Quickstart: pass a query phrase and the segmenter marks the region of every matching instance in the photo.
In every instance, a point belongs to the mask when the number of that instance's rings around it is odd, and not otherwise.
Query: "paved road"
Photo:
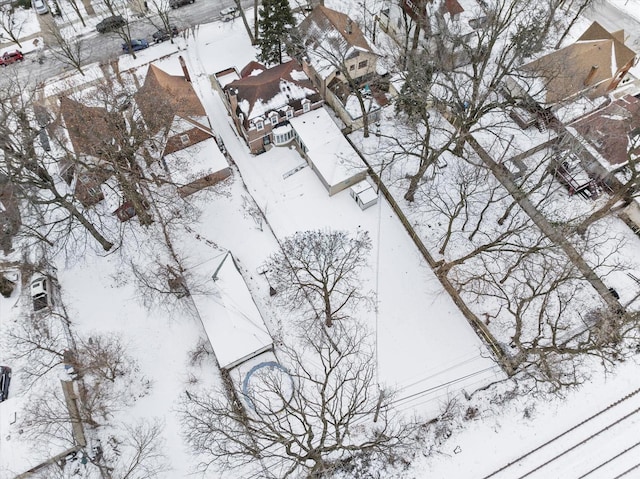
[[[38,64],[35,53],[27,54],[23,63],[15,64],[0,70],[0,85],[17,80],[22,84],[34,82],[38,83],[72,69],[73,68],[56,59],[46,48],[44,63]],[[197,25],[220,20],[220,10],[235,4],[234,0],[198,0],[193,4],[170,11],[170,22],[182,29]],[[107,62],[122,54],[121,49],[122,39],[114,33],[100,34],[95,31],[91,31],[80,38],[81,46],[85,54],[83,64],[98,62]],[[150,40],[152,34],[162,22],[156,16],[132,18],[130,22],[131,38],[146,38]],[[253,6],[253,0],[243,0],[242,4],[245,9]],[[50,20],[50,14],[38,18],[42,21]],[[96,23],[95,15],[90,19],[91,23]],[[44,36],[42,32],[33,36]],[[72,11],[68,15],[73,16]]]
[[[625,44],[636,52],[640,52],[640,22],[604,0],[597,0],[593,6],[585,12],[585,16],[592,21],[596,21],[611,32],[624,29],[625,35]],[[640,9],[639,0],[628,0],[629,5],[635,4],[636,8]]]

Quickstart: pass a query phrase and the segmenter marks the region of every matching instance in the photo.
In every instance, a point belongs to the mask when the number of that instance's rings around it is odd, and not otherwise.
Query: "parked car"
[[[153,33],[152,37],[155,43],[159,43],[174,37],[178,35],[178,31],[177,27],[172,25],[169,31],[165,29],[160,29],[154,33]]]
[[[170,7],[175,9],[177,8],[185,5],[194,3],[195,0],[170,0],[169,3]]]
[[[100,33],[105,33],[116,30],[124,26],[127,23],[121,15],[117,15],[115,16],[108,17],[99,22],[96,26],[96,30]]]
[[[39,274],[31,283],[31,294],[34,312],[39,312],[47,309],[51,307],[53,303],[52,301],[50,285],[48,278]]]
[[[62,16],[62,14],[59,5],[58,5],[56,0],[54,0],[52,4],[51,2],[50,9],[50,11],[53,16]]]
[[[220,15],[223,17],[236,17],[237,7],[233,6],[224,9],[220,11]]]
[[[131,53],[139,51],[145,49],[149,47],[149,43],[144,39],[131,39],[130,42],[122,44],[122,50],[127,53]]]
[[[0,366],[0,403],[8,398],[10,381],[11,379],[11,368],[4,366]]]
[[[36,13],[40,15],[45,14],[49,12],[49,10],[46,3],[42,0],[32,0],[32,6],[36,12]]]
[[[22,53],[18,50],[11,52],[5,52],[0,58],[0,66],[6,66],[12,64],[18,61],[23,61],[24,57]]]

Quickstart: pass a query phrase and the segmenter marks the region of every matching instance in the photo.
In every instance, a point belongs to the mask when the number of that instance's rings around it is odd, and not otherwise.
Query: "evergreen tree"
[[[282,58],[283,48],[287,41],[294,23],[294,19],[289,4],[288,0],[263,0],[261,7],[259,9],[259,30],[260,34],[257,42],[261,51],[258,57],[260,61],[269,64],[282,63]]]

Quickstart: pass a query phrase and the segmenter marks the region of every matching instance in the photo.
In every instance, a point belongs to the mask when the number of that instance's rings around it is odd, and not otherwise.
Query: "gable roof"
[[[452,18],[459,14],[465,11],[464,9],[457,0],[445,0],[441,6],[443,13],[449,13]]]
[[[628,163],[630,153],[638,155],[640,152],[632,139],[640,123],[640,100],[630,95],[626,95],[606,106],[578,120],[571,125],[600,155],[608,164],[602,165],[609,169]]]
[[[634,52],[595,21],[576,42],[566,47],[548,54],[525,65],[522,69],[542,77],[545,83],[545,94],[544,103],[553,104],[572,97],[587,89],[594,90],[593,96],[599,96],[605,93],[610,82],[622,68],[635,58]]]
[[[302,100],[306,98],[313,102],[320,101],[319,93],[302,69],[299,63],[295,59],[265,70],[257,75],[249,76],[234,81],[228,84],[224,89],[237,96],[238,107],[237,116],[241,111],[247,120],[267,114],[271,111],[279,110],[289,105],[299,110]]]
[[[207,116],[204,108],[190,82],[186,81],[185,76],[171,75],[152,64],[149,68],[143,86],[133,95],[147,125],[153,133],[170,128],[176,116],[183,118],[196,120]]]
[[[65,96],[59,97],[60,105],[60,112],[64,120],[67,131],[75,153],[99,157],[105,146],[116,143],[124,120],[118,112],[110,112],[104,107],[89,106]]]
[[[328,8],[322,5],[318,5],[313,10],[303,21],[299,27],[306,35],[307,40],[313,40],[317,43],[323,41],[330,33],[338,33],[343,42],[349,46],[361,50],[373,53],[371,48],[357,23],[351,20],[349,16],[343,13]]]

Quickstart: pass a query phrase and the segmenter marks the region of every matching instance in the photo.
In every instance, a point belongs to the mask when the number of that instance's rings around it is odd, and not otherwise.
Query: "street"
[[[43,29],[39,35],[45,38],[44,61],[40,64],[37,60],[36,53],[26,54],[25,60],[0,70],[0,84],[6,84],[13,81],[25,86],[30,83],[39,84],[64,72],[73,69],[70,65],[65,64],[52,54],[50,44],[47,40],[47,36]],[[236,4],[233,0],[221,0],[214,2],[201,0],[197,0],[192,4],[168,11],[171,24],[175,24],[181,31],[197,25],[213,22],[221,18],[220,11],[225,8]],[[105,63],[123,54],[121,48],[122,38],[114,33],[101,34],[93,29],[89,33],[81,34],[78,38],[84,53],[82,64]],[[129,22],[131,38],[145,38],[151,43],[151,36],[163,22],[156,15],[147,17],[132,17]],[[245,9],[253,7],[253,0],[243,0],[242,4]],[[51,19],[50,14],[37,17],[41,24]],[[89,20],[95,24],[95,15],[91,15]],[[73,19],[73,12],[68,12]]]

